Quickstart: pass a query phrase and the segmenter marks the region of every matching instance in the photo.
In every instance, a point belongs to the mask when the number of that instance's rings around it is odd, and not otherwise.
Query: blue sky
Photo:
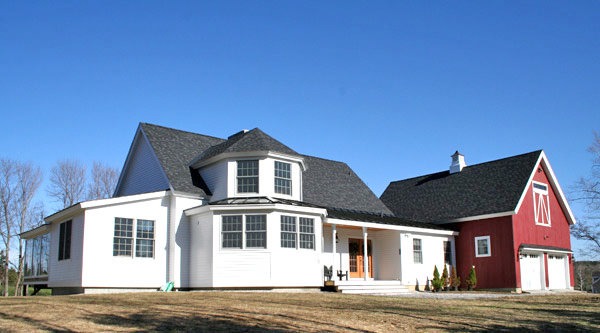
[[[421,2],[379,1],[222,1],[211,3],[196,1],[78,1],[4,2],[0,6],[0,156],[40,164],[48,180],[49,170],[58,159],[100,160],[120,170],[139,122],[147,122],[225,138],[241,129],[258,127],[299,152],[347,162],[379,196],[390,181],[447,169],[453,151],[460,149],[469,165],[544,148],[564,190],[589,171],[592,157],[586,152],[595,131],[600,131],[600,1],[518,1]],[[46,202],[48,214],[57,204]]]

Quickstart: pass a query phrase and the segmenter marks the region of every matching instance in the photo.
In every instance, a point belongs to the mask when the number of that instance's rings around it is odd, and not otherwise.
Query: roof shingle
[[[393,211],[396,216],[414,220],[429,222],[441,222],[461,218],[514,211],[531,175],[542,151],[538,150],[529,153],[465,167],[461,172],[451,174],[447,171],[422,176],[399,181],[391,182],[381,196],[381,200]]]

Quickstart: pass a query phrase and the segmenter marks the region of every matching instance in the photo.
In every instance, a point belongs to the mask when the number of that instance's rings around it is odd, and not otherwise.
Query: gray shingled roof
[[[538,150],[533,152],[488,162],[465,167],[461,172],[451,174],[447,171],[422,176],[404,180],[391,182],[380,198],[394,213],[398,217],[427,222],[441,222],[461,218],[481,215],[506,212],[515,210],[518,202],[526,186],[530,176],[542,151]]]
[[[196,158],[191,164],[207,160],[222,153],[243,152],[251,152],[266,151],[277,152],[292,155],[298,155],[298,153],[265,133],[258,128],[246,132],[242,131],[230,136],[226,141],[207,149],[198,156]]]
[[[302,157],[307,169],[303,174],[303,196],[306,203],[322,206],[373,213],[393,214],[389,210],[357,175],[344,163],[299,154],[266,134],[257,128],[251,131],[238,133],[225,140],[217,138],[150,124],[142,123],[140,126],[146,135],[173,189],[177,191],[205,195],[210,195],[209,191],[201,177],[189,167],[191,161],[215,156],[220,153],[246,151],[273,151]]]
[[[189,162],[195,157],[210,147],[218,144],[224,141],[223,139],[193,133],[145,123],[141,123],[140,125],[155,153],[170,183],[174,190],[179,191],[203,195],[210,194],[207,188],[202,180],[189,170]]]
[[[377,197],[370,189],[353,171],[347,164],[340,162],[309,156],[303,155],[304,160],[307,168],[303,175],[303,197],[306,202],[328,207],[347,209],[372,213],[376,213],[393,214]]]

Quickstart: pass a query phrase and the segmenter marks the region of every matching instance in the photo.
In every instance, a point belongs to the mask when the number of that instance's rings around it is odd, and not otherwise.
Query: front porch
[[[323,226],[323,250],[321,259],[325,273],[331,272],[330,277],[324,276],[324,285],[326,289],[347,293],[384,294],[405,293],[420,285],[424,285],[431,277],[435,264],[440,268],[447,264],[454,264],[454,240],[455,232],[435,226],[413,222],[404,221],[393,217],[354,213],[329,212],[329,215]]]

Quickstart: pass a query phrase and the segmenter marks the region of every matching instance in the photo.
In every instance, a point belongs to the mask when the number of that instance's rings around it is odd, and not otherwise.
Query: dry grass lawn
[[[0,299],[0,332],[31,331],[117,331],[121,332],[146,331],[243,332],[354,332],[441,331],[523,331],[546,332],[600,331],[600,296],[576,293],[490,299],[442,299],[347,295],[332,293],[217,292],[178,292],[174,293],[149,293],[12,298]]]

